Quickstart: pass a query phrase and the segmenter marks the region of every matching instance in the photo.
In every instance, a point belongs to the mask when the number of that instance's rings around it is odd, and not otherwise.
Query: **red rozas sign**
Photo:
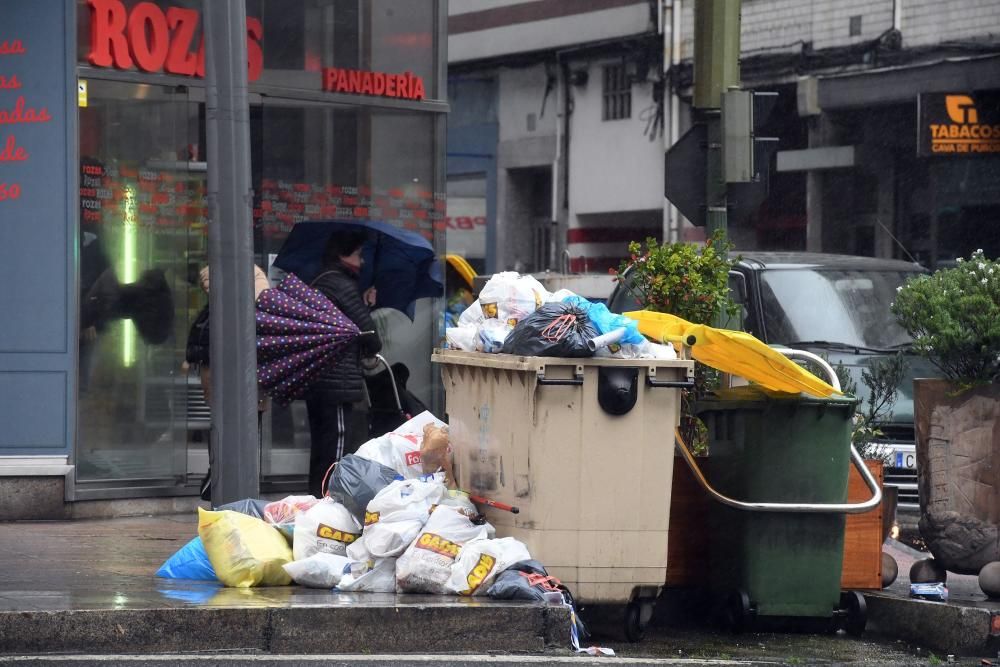
[[[145,1],[135,4],[129,11],[120,0],[87,0],[90,9],[91,31],[91,48],[88,58],[93,66],[129,69],[135,67],[143,71],[154,73],[164,71],[171,74],[201,77],[205,76],[205,55],[203,38],[196,43],[194,39],[200,20],[200,14],[197,10],[179,7],[168,7],[165,11],[152,2]],[[248,80],[254,81],[260,76],[263,65],[263,53],[260,42],[264,34],[260,19],[247,17]]]

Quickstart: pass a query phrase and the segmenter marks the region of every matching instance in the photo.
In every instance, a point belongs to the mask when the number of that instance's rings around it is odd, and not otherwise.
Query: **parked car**
[[[731,328],[742,328],[768,344],[803,349],[827,358],[832,365],[844,364],[857,384],[859,398],[866,401],[868,392],[860,374],[875,359],[901,353],[905,356],[906,374],[898,389],[891,420],[879,426],[884,434],[883,447],[890,457],[885,472],[885,484],[898,487],[898,506],[902,514],[914,516],[918,508],[916,473],[912,378],[917,377],[937,377],[941,373],[927,361],[909,352],[913,341],[898,324],[889,309],[897,290],[906,280],[928,271],[917,264],[902,261],[853,256],[798,252],[766,252],[744,251],[730,274],[730,287],[733,299],[741,306],[738,321],[730,323]],[[626,284],[617,286],[609,298],[609,308],[617,313],[640,308]]]

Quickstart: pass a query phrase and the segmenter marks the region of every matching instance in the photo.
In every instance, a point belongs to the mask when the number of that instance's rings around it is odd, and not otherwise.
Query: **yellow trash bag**
[[[293,560],[293,555],[287,541],[278,530],[260,519],[229,510],[219,511],[209,511],[199,508],[199,533],[210,561],[219,580],[227,586],[245,588],[261,585],[288,585],[292,580],[282,567]]]

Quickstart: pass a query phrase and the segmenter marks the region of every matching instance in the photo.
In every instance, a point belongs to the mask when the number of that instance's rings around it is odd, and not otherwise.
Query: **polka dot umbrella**
[[[320,292],[309,287],[293,274],[288,274],[277,287],[263,291],[257,300],[256,313],[257,353],[258,362],[257,375],[261,388],[280,404],[285,405],[303,396],[324,368],[331,363],[349,342],[361,334],[357,326]]]

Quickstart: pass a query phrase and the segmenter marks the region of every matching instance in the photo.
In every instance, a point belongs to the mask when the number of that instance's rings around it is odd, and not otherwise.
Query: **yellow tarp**
[[[624,314],[637,322],[640,332],[657,342],[688,345],[694,359],[720,371],[744,378],[771,390],[794,393],[804,392],[813,396],[824,398],[843,394],[782,354],[745,332],[725,330],[693,323],[673,315],[648,311],[632,311]]]

